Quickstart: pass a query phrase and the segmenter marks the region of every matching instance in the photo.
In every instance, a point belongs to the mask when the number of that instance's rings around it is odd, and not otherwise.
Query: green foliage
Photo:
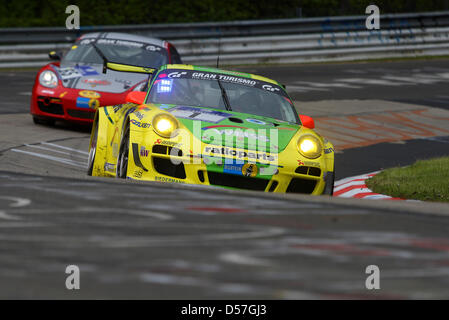
[[[408,167],[388,169],[371,178],[366,181],[367,186],[374,192],[404,199],[412,199],[428,201],[449,202],[449,157],[442,157],[429,160],[421,160]]]
[[[374,1],[366,0],[285,0],[281,1],[265,0],[128,0],[80,0],[76,1],[68,0],[0,0],[0,27],[61,26],[65,26],[66,15],[65,8],[71,4],[79,5],[81,13],[81,26],[96,25],[139,24],[189,22],[222,21],[288,18],[297,17],[301,7],[302,17],[332,16],[341,15],[364,15],[366,6],[372,3],[378,5],[382,13],[414,12],[444,10],[449,10],[449,0],[378,0]]]

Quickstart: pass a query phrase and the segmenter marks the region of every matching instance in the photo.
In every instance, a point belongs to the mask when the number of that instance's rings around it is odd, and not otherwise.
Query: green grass
[[[429,160],[422,160],[415,162],[412,166],[394,168],[388,169],[367,180],[366,184],[373,192],[377,193],[405,199],[413,199],[426,201],[449,202],[449,157],[442,157]]]

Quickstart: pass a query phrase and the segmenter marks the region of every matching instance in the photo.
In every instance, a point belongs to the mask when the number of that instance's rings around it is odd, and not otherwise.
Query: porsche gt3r
[[[162,66],[154,76],[147,92],[131,92],[127,97],[128,103],[97,109],[90,141],[88,175],[189,184],[210,185],[228,188],[257,190],[271,192],[303,193],[316,195],[323,194],[332,195],[334,180],[334,152],[332,143],[315,132],[312,118],[298,114],[285,89],[276,81],[256,75],[196,66],[171,64]]]
[[[122,33],[89,33],[80,37],[63,57],[55,52],[50,53],[51,58],[62,61],[49,63],[38,72],[33,89],[30,110],[35,123],[50,124],[57,120],[63,120],[80,123],[92,123],[96,108],[115,104],[124,103],[128,93],[134,90],[145,90],[148,78],[148,73],[126,72],[130,70],[117,68],[113,70],[105,68],[106,64],[114,63],[119,65],[123,63],[132,64],[138,68],[158,68],[162,65],[169,63],[181,63],[180,57],[173,45],[168,42],[158,39]]]

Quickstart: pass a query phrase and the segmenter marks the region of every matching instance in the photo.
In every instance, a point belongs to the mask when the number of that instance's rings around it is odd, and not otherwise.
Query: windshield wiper
[[[221,90],[222,97],[224,101],[225,107],[227,111],[232,111],[232,109],[226,92],[221,83],[219,79],[217,77],[217,81]]]
[[[92,42],[90,43],[101,58],[102,58],[103,62],[103,73],[106,74],[107,68],[108,59],[106,57],[101,50],[97,47],[95,43]]]

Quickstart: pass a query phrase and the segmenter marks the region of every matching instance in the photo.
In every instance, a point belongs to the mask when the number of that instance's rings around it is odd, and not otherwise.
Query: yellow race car
[[[314,123],[312,118],[298,114],[284,87],[275,81],[261,76],[198,66],[174,65],[163,65],[150,79],[147,92],[130,92],[127,97],[127,103],[98,109],[95,116],[89,149],[88,175],[189,184],[210,185],[235,189],[246,189],[273,192],[302,193],[317,195],[323,194],[332,195],[334,182],[334,153],[333,144],[313,131]]]

